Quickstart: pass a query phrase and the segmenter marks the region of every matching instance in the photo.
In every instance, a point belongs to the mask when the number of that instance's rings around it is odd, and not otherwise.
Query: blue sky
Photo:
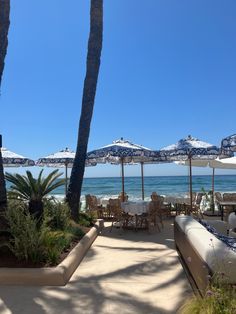
[[[218,145],[223,137],[235,133],[236,77],[236,2],[232,0],[180,0],[104,0],[104,36],[102,56],[95,106],[89,142],[89,150],[103,146],[121,137],[154,149],[158,149],[173,143],[190,134],[202,140]],[[47,1],[11,0],[11,21],[8,52],[1,90],[0,104],[1,108],[0,121],[0,131],[3,135],[3,144],[11,150],[34,159],[39,158],[67,147],[75,149],[80,114],[89,27],[89,0],[53,0]],[[176,175],[187,174],[186,167],[171,165],[146,166],[146,175]],[[120,168],[116,166],[102,165],[86,169],[86,176],[120,176]],[[127,175],[139,175],[139,166],[129,166],[126,171]],[[194,169],[195,174],[204,174],[211,173],[211,169]]]

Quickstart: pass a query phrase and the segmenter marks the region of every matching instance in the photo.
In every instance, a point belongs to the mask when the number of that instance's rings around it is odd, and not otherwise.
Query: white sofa
[[[231,249],[226,243],[218,239],[215,235],[210,232],[201,224],[190,216],[177,216],[175,219],[174,229],[176,246],[186,266],[200,291],[203,292],[206,288],[212,275],[216,273],[220,274],[221,280],[230,284],[236,284],[236,250]],[[227,223],[220,221],[213,221],[206,221],[218,231],[216,232],[226,235],[227,233]]]

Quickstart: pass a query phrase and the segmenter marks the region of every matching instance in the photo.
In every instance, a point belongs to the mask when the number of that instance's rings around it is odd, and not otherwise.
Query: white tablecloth
[[[121,204],[121,208],[127,213],[135,215],[138,214],[146,213],[148,210],[149,206],[149,202],[143,201],[135,201],[137,202],[131,201],[127,201],[129,202],[122,202]]]

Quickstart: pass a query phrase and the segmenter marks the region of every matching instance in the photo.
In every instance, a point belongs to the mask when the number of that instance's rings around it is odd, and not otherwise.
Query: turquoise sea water
[[[188,193],[189,187],[189,176],[154,176],[152,177],[145,177],[144,181],[145,187],[145,198],[150,199],[150,194],[154,191],[161,195],[184,196]],[[108,178],[85,178],[83,184],[82,195],[91,194],[102,197],[108,198],[112,196],[117,196],[121,190],[121,177],[110,177]],[[236,191],[236,175],[215,175],[215,191],[225,192]],[[129,199],[141,199],[141,177],[125,177],[125,192],[129,195]],[[202,187],[206,190],[211,190],[212,182],[212,176],[204,175],[200,176],[198,175],[193,177],[193,191],[197,192],[201,191]],[[62,186],[53,192],[54,195],[63,196],[64,194],[64,187]],[[9,189],[9,184],[6,185]]]

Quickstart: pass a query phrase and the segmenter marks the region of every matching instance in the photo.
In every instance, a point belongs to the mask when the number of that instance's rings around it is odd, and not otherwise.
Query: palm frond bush
[[[8,194],[9,199],[13,199],[25,202],[27,202],[30,214],[34,215],[38,218],[42,216],[43,210],[43,201],[46,196],[55,189],[65,184],[65,179],[58,179],[62,173],[59,173],[58,170],[55,170],[45,177],[42,176],[44,170],[41,170],[39,174],[38,178],[34,178],[30,171],[26,171],[26,175],[14,174],[6,173],[5,177],[7,181],[11,182],[10,190]]]

